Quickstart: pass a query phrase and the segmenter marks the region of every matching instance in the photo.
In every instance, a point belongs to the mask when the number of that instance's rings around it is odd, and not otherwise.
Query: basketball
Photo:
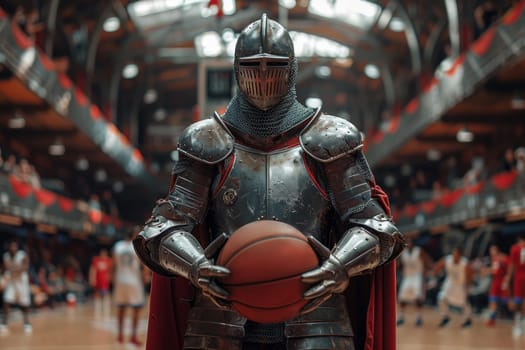
[[[301,309],[308,302],[303,299],[303,294],[310,286],[301,281],[301,274],[317,267],[319,263],[318,257],[308,241],[305,235],[292,226],[278,221],[263,220],[250,223],[238,229],[232,234],[219,254],[216,264],[229,268],[232,273],[219,281],[229,293],[233,308],[247,319],[260,323],[276,323],[291,319],[298,315]]]

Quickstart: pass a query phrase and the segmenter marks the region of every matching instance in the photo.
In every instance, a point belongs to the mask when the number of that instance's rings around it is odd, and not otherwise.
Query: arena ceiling
[[[200,66],[212,64],[231,64],[231,44],[241,29],[265,12],[292,31],[299,50],[298,96],[303,103],[309,98],[320,98],[325,112],[345,117],[353,122],[369,136],[398,110],[406,106],[431,78],[447,56],[457,57],[464,48],[460,38],[460,27],[473,25],[474,10],[481,1],[355,0],[344,1],[314,0],[283,1],[151,0],[52,0],[38,8],[46,32],[41,41],[42,51],[53,60],[57,71],[66,73],[107,118],[119,128],[142,153],[151,173],[167,184],[167,175],[176,138],[169,136],[167,142],[152,142],[146,130],[180,130],[180,126],[198,115]],[[137,196],[128,193],[143,193],[144,187],[128,174],[69,121],[62,118],[14,78],[0,83],[2,140],[32,159],[42,176],[58,176],[69,184],[75,184],[79,154],[91,161],[94,177],[96,169],[106,169],[109,179],[121,179],[128,190],[119,196],[122,203],[136,203]],[[503,71],[494,76],[470,97],[453,108],[439,121],[374,165],[380,174],[392,173],[402,163],[427,164],[429,152],[436,150],[443,156],[483,151],[499,140],[518,137],[514,121],[521,121],[521,113],[513,104],[525,78],[522,62],[515,60]],[[73,150],[49,161],[48,146],[58,137]],[[467,146],[456,141],[457,131],[466,125],[479,136]],[[33,116],[27,127],[15,130],[8,128],[8,121],[16,114]],[[24,1],[8,0],[2,5],[11,10]],[[501,12],[510,5],[503,1]],[[27,0],[26,8],[31,8],[32,2]],[[217,44],[219,49],[209,50]]]

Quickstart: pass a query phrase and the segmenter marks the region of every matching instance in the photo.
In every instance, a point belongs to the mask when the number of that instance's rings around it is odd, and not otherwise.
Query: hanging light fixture
[[[62,139],[57,138],[54,143],[49,146],[48,151],[50,155],[56,156],[60,156],[64,154],[65,152],[65,146],[61,140]]]
[[[459,129],[456,135],[456,138],[458,142],[465,143],[472,142],[474,138],[474,134],[466,127],[461,127],[463,128]]]

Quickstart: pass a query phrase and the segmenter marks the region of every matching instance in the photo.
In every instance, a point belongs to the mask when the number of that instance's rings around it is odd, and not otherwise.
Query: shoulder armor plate
[[[229,156],[233,150],[234,138],[216,113],[213,119],[207,119],[196,122],[187,127],[179,138],[178,149],[179,152],[191,158],[204,163],[212,165],[220,162]]]
[[[339,117],[328,115],[320,115],[309,124],[302,132],[300,136],[300,142],[302,147],[306,153],[316,160],[324,163],[333,161],[358,150],[363,147],[362,138],[360,132],[351,122]]]

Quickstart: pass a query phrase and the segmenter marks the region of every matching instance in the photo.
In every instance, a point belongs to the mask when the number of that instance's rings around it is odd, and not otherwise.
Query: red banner
[[[13,189],[17,196],[22,197],[20,198],[25,198],[27,197],[32,193],[33,189],[31,185],[27,183],[17,179],[13,176],[9,176],[9,180]]]
[[[465,188],[465,192],[468,194],[476,194],[480,192],[483,188],[484,186],[484,182],[479,182],[479,183],[472,185],[466,186]]]
[[[440,201],[441,205],[444,207],[449,207],[453,205],[460,199],[463,194],[463,189],[456,189],[441,196]]]
[[[494,175],[491,180],[493,185],[499,190],[505,190],[509,188],[514,182],[515,181],[517,176],[517,172],[515,171],[510,171],[512,172],[507,172]]]
[[[97,224],[101,223],[102,219],[103,216],[101,211],[96,209],[89,209],[88,214],[89,219],[92,223]]]
[[[437,201],[433,200],[429,200],[431,201],[426,201],[420,204],[421,208],[426,214],[430,214],[434,212],[436,209],[437,205]]]
[[[70,212],[74,207],[74,201],[71,200],[67,198],[63,197],[59,196],[61,197],[58,197],[58,202],[61,209],[65,212]]]
[[[477,41],[473,43],[471,47],[471,51],[480,56],[484,55],[487,51],[491,44],[494,38],[495,34],[495,28],[493,27],[489,29],[477,40]]]
[[[40,203],[47,207],[52,205],[56,200],[56,194],[47,190],[43,189],[36,189],[35,192],[35,196],[39,203]]]

